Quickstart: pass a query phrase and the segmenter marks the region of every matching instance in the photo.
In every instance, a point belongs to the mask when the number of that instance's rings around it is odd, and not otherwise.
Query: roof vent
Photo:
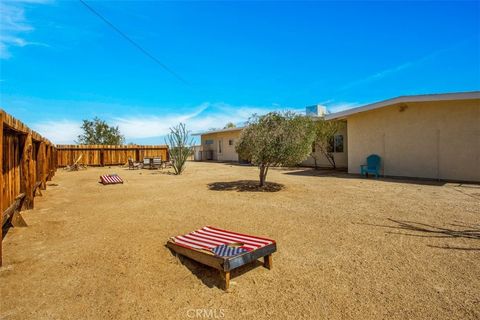
[[[326,107],[321,105],[314,105],[312,106],[307,106],[306,109],[306,114],[307,116],[318,117],[322,117],[326,115],[327,111]]]

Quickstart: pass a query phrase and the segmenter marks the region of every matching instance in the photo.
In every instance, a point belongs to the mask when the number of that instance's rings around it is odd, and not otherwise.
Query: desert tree
[[[123,135],[121,134],[118,126],[109,126],[105,121],[96,117],[92,120],[84,120],[81,128],[84,132],[78,136],[76,143],[86,145],[121,145],[125,140]]]
[[[173,168],[176,175],[180,174],[184,171],[188,157],[192,154],[193,148],[193,138],[190,137],[190,131],[187,129],[185,124],[181,123],[178,125],[170,128],[170,134],[168,134],[165,140],[167,145],[169,146],[169,153]]]
[[[333,147],[335,135],[341,128],[343,124],[339,121],[331,120],[326,120],[322,117],[321,117],[314,120],[313,122],[315,137],[312,150],[311,155],[314,160],[315,168],[319,167],[317,165],[320,155],[326,158],[334,169],[336,168],[336,164],[334,155],[334,151]]]
[[[228,122],[224,127],[224,129],[235,128],[236,128],[236,125],[232,122]]]
[[[247,159],[259,168],[259,186],[264,188],[269,168],[275,166],[287,166],[296,165],[307,158],[310,152],[314,137],[313,122],[310,118],[286,111],[288,112],[272,112],[262,116],[254,115],[248,120],[247,125],[242,131],[239,140],[236,145],[236,150],[242,158]]]

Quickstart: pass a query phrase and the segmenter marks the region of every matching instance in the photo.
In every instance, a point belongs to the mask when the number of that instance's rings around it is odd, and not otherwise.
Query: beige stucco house
[[[372,154],[380,155],[382,161],[381,174],[385,176],[411,177],[432,179],[480,182],[480,91],[472,92],[403,96],[331,114],[325,115],[326,120],[342,121],[343,125],[334,138],[334,156],[338,167],[348,168],[348,172],[354,174],[360,173],[360,166],[366,162],[366,157]],[[238,161],[238,155],[235,151],[234,145],[240,134],[241,128],[214,131],[202,134],[202,149],[210,152],[209,159],[221,161]],[[329,167],[329,161],[320,155],[317,164],[321,167]],[[302,165],[314,166],[314,159],[310,156]]]
[[[348,173],[359,173],[361,164],[365,164],[365,158],[371,154],[378,154],[382,159],[381,173],[386,176],[395,176],[464,181],[480,181],[480,92],[471,92],[408,96],[403,96],[332,114],[326,116],[326,120],[341,120],[347,122],[348,148]]]
[[[200,161],[212,160],[217,161],[233,161],[237,162],[240,160],[238,154],[235,150],[235,144],[240,135],[242,128],[229,128],[225,129],[210,131],[196,135],[201,135],[201,147],[194,153],[195,160]]]

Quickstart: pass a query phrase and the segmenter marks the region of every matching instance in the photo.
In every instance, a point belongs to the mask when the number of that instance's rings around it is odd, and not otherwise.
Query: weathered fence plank
[[[21,173],[20,177],[21,183],[20,192],[25,193],[25,198],[24,203],[25,209],[29,209],[33,208],[33,191],[34,181],[32,181],[32,177],[33,173],[31,168],[32,164],[31,157],[32,159],[32,134],[30,133],[23,137],[22,136],[23,144],[23,149],[21,157]]]
[[[39,154],[37,160],[38,165],[37,167],[39,171],[37,172],[39,173],[38,178],[41,183],[40,186],[41,189],[44,190],[46,189],[46,179],[45,175],[46,167],[46,145],[43,141],[42,143],[41,141],[39,149]]]

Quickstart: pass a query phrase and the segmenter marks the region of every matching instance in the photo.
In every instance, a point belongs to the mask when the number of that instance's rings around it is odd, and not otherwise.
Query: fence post
[[[39,164],[38,168],[40,169],[40,180],[41,184],[40,186],[42,190],[46,190],[46,145],[44,141],[40,142],[40,146],[37,159],[37,164]]]
[[[35,195],[34,190],[36,181],[35,180],[36,170],[34,158],[35,154],[34,153],[34,145],[33,136],[30,136],[30,140],[29,163],[28,169],[29,171],[29,181],[30,189],[31,201],[27,206],[28,209],[33,209],[34,207],[34,201]]]
[[[35,183],[39,182],[43,179],[41,179],[41,175],[42,169],[41,171],[42,166],[41,161],[41,154],[42,150],[41,143],[40,141],[37,145],[36,156],[36,168]]]
[[[44,146],[43,160],[44,158],[43,165],[43,171],[42,182],[44,186],[44,189],[46,189],[46,184],[48,176],[48,160],[47,155],[48,157],[47,149],[48,147],[44,141],[45,148]]]
[[[55,175],[58,165],[57,166],[58,160],[58,151],[56,147],[53,147],[52,164],[53,168],[52,179]]]
[[[27,210],[33,208],[33,192],[32,175],[33,173],[31,169],[32,165],[31,159],[33,146],[32,145],[32,134],[28,133],[23,139],[23,148],[21,158],[21,169],[20,184],[21,188],[20,189],[22,193],[25,193],[24,205]]]
[[[49,181],[49,151],[50,147],[46,144],[45,149],[45,163],[44,168],[45,182]]]
[[[51,172],[52,166],[51,167],[52,151],[52,146],[48,145],[46,151],[46,160],[47,166],[46,177],[46,181],[51,181],[52,176],[51,178],[52,170]]]

